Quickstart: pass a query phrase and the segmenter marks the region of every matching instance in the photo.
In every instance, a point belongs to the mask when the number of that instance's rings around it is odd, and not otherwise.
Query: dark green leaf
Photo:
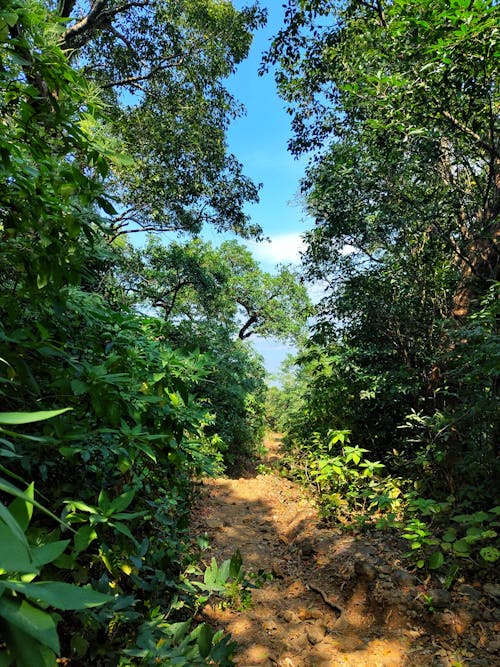
[[[54,620],[50,614],[39,609],[24,600],[16,600],[8,597],[4,594],[0,599],[0,616],[10,624],[44,645],[52,649],[55,653],[59,653],[59,641]]]
[[[43,582],[27,583],[5,580],[0,584],[11,590],[22,593],[32,599],[41,601],[55,608],[65,610],[76,610],[89,608],[105,604],[113,600],[112,596],[101,593],[90,588],[79,587],[74,585],[61,582]]]

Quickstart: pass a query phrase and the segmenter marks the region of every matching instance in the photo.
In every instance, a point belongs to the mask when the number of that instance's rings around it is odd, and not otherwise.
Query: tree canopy
[[[118,212],[109,217],[110,233],[114,235],[137,229],[199,232],[205,223],[211,223],[221,230],[230,230],[244,236],[260,236],[261,229],[249,220],[243,209],[244,202],[258,201],[258,187],[242,172],[242,166],[234,155],[228,154],[225,135],[229,122],[244,111],[224,86],[224,81],[247,55],[253,31],[265,22],[265,13],[256,4],[238,11],[230,2],[191,0],[141,0],[134,2],[100,0],[96,2],[60,2],[52,11],[65,20],[61,46],[75,66],[83,69],[86,79],[103,90],[107,106],[108,133],[119,138],[123,149],[129,157],[127,164],[111,173],[108,188],[119,203]]]
[[[156,237],[151,236],[145,247],[140,249],[128,248],[124,255],[121,271],[116,280],[129,303],[156,309],[159,315],[169,322],[188,320],[194,325],[198,321],[226,327],[228,331],[243,340],[255,334],[287,341],[296,341],[305,334],[306,320],[312,309],[305,286],[300,283],[297,272],[286,266],[277,267],[276,274],[263,272],[247,248],[236,241],[225,241],[215,249],[211,243],[196,239],[186,243],[172,242],[166,246]]]
[[[250,456],[262,443],[267,389],[264,365],[247,340],[264,335],[300,346],[282,387],[271,392],[270,420],[287,433],[289,471],[314,489],[325,517],[396,532],[411,543],[406,559],[416,567],[438,570],[450,587],[461,570],[486,568],[499,560],[497,486],[499,441],[498,248],[499,179],[498,102],[499,9],[495,0],[395,0],[391,2],[288,0],[284,24],[264,58],[263,69],[277,66],[277,84],[293,119],[292,153],[312,156],[301,187],[304,203],[315,224],[307,235],[303,277],[287,265],[265,273],[240,241],[225,241],[216,248],[201,237],[204,224],[258,239],[264,232],[245,214],[245,202],[257,201],[258,189],[226,146],[227,124],[243,110],[225,88],[225,80],[247,55],[253,33],[266,17],[257,4],[239,10],[228,0],[98,0],[93,2],[12,0],[0,8],[0,473],[0,665],[53,667],[67,658],[75,665],[231,665],[234,644],[199,619],[199,610],[211,597],[247,586],[239,555],[204,572],[188,527],[195,479],[234,466],[243,452]],[[303,335],[311,309],[304,283],[319,279],[327,288],[307,340]],[[168,243],[154,234],[140,247],[135,231],[175,231],[189,236]]]
[[[288,1],[284,23],[263,60],[262,71],[275,67],[278,88],[292,117],[291,153],[311,155],[302,188],[305,205],[315,224],[306,235],[305,271],[308,278],[322,281],[327,289],[311,339],[298,356],[298,382],[289,392],[289,435],[307,466],[315,462],[318,484],[324,483],[328,508],[335,506],[328,493],[342,484],[330,480],[346,473],[337,459],[335,465],[323,458],[338,442],[335,429],[372,453],[392,474],[407,475],[428,498],[452,498],[459,508],[490,508],[497,502],[492,490],[497,473],[498,421],[498,344],[499,212],[500,194],[498,61],[500,40],[498,3],[482,0],[428,3],[422,0],[322,2]]]

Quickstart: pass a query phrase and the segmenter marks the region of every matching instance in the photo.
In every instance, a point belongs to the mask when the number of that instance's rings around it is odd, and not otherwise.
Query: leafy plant
[[[49,565],[58,560],[69,545],[69,540],[57,540],[49,533],[37,533],[35,545],[29,541],[29,529],[35,505],[58,521],[56,517],[35,500],[35,488],[33,483],[23,492],[9,482],[0,479],[0,491],[16,496],[9,506],[0,503],[0,625],[7,649],[0,651],[0,657],[6,666],[13,663],[22,667],[37,665],[56,665],[56,655],[60,653],[60,645],[57,630],[57,617],[49,608],[57,610],[81,610],[103,605],[111,601],[113,597],[88,587],[80,587],[60,581],[35,581]],[[19,433],[5,429],[4,425],[23,425],[47,420],[65,413],[69,408],[57,410],[32,412],[0,413],[0,432],[12,437],[19,437]]]
[[[499,524],[498,517],[500,510],[497,506],[489,512],[480,511],[469,514],[456,515],[450,514],[450,507],[448,503],[438,503],[434,500],[410,497],[406,510],[417,515],[405,522],[402,537],[409,541],[410,550],[406,555],[420,568],[426,567],[432,570],[438,570],[446,566],[450,572],[454,571],[453,578],[460,567],[494,564],[500,558],[497,528]],[[418,517],[432,516],[435,524],[432,528]]]
[[[399,498],[401,492],[397,481],[389,476],[383,476],[384,465],[379,461],[372,461],[366,458],[367,449],[349,444],[350,434],[349,430],[329,430],[325,439],[320,433],[312,433],[306,445],[302,444],[293,450],[292,470],[305,482],[313,486],[318,494],[323,514],[327,517],[340,513],[346,515],[353,512],[357,522],[366,523],[371,515],[377,518],[382,528],[382,515],[393,518],[401,502]]]

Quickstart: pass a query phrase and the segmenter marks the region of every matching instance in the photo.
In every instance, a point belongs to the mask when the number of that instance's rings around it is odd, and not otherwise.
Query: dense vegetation
[[[222,470],[242,452],[251,452],[261,441],[264,423],[265,372],[261,361],[246,340],[256,333],[294,339],[300,334],[307,316],[308,296],[292,270],[282,266],[275,275],[263,273],[245,247],[232,240],[217,249],[197,238],[205,223],[249,237],[262,235],[243,212],[244,202],[256,200],[258,189],[244,174],[235,157],[227,153],[224,130],[240,109],[221,83],[248,52],[252,32],[264,19],[257,7],[236,11],[231,4],[213,1],[54,3],[14,0],[0,11],[1,62],[0,347],[0,493],[0,664],[33,667],[55,665],[58,654],[77,665],[230,664],[231,642],[205,625],[192,625],[198,609],[209,597],[247,586],[239,557],[201,572],[196,553],[187,530],[193,479]],[[138,245],[136,231],[176,231],[197,237],[165,244],[155,236]]]
[[[301,344],[296,372],[285,379],[284,389],[270,392],[273,424],[286,430],[292,470],[315,488],[326,514],[405,533],[417,566],[441,570],[451,583],[459,565],[473,563],[484,568],[498,560],[495,487],[499,443],[498,244],[499,181],[498,96],[499,15],[495,0],[365,2],[289,1],[285,25],[265,57],[264,66],[276,65],[279,90],[289,106],[295,135],[290,150],[313,155],[302,186],[306,209],[315,221],[304,260],[305,279],[322,281],[326,290],[307,343],[301,343],[310,306],[304,286],[288,266],[265,274],[242,244],[229,240],[216,248],[199,238],[205,224],[257,240],[264,232],[245,215],[244,203],[257,200],[258,192],[224,142],[228,123],[242,111],[222,84],[245,56],[265,13],[257,6],[239,10],[220,0],[65,1],[11,0],[0,8],[0,153],[0,666],[54,666],[59,655],[77,665],[230,665],[231,641],[193,619],[209,597],[247,586],[239,557],[201,572],[187,527],[194,478],[217,472],[259,444],[264,428],[265,370],[247,341],[255,333]],[[157,232],[178,232],[185,237],[168,243]]]
[[[391,2],[302,2],[289,0],[285,24],[265,58],[265,66],[277,65],[277,85],[290,110],[294,132],[290,151],[313,156],[302,186],[306,209],[314,220],[304,261],[306,277],[323,283],[325,291],[311,337],[299,355],[297,378],[277,397],[296,465],[321,496],[326,515],[356,512],[362,524],[372,519],[381,527],[402,528],[418,566],[447,567],[451,580],[458,566],[484,567],[498,559],[498,474],[500,349],[498,335],[499,233],[500,187],[498,55],[500,46],[498,3],[480,0],[445,2],[402,0]]]

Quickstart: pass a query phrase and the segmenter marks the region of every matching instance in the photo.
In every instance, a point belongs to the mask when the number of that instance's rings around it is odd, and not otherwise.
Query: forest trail
[[[305,496],[302,488],[274,472],[259,475],[257,466],[238,479],[222,478],[204,480],[193,520],[195,531],[209,533],[212,547],[209,552],[219,563],[240,549],[245,570],[256,572],[260,569],[272,574],[272,580],[252,592],[253,603],[250,609],[237,610],[208,606],[203,611],[206,621],[229,632],[240,646],[234,660],[239,667],[447,667],[492,666],[498,663],[492,633],[500,624],[478,623],[477,610],[482,591],[470,586],[464,588],[458,608],[452,606],[448,591],[433,592],[435,609],[429,610],[425,603],[423,583],[403,568],[400,561],[403,545],[396,539],[379,532],[357,535],[322,525],[317,510]],[[262,462],[271,469],[279,458],[279,437],[273,434],[265,441],[267,452]]]

